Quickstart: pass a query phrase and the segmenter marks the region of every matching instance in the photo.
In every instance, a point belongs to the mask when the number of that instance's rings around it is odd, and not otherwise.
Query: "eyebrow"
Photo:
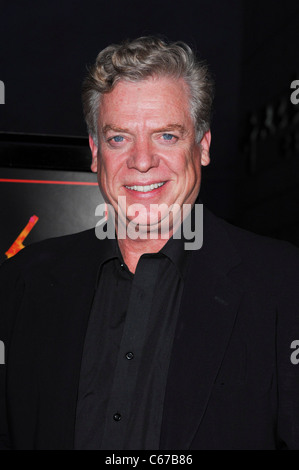
[[[174,124],[169,124],[161,128],[153,130],[155,131],[152,131],[157,133],[159,132],[172,131],[178,131],[185,135],[186,131],[186,130],[184,126],[179,124],[173,123]]]
[[[129,129],[116,127],[116,126],[109,125],[105,125],[102,129],[103,134],[104,134],[111,130],[111,131],[118,132],[122,132],[129,133]]]
[[[185,135],[186,131],[185,127],[180,124],[173,123],[162,127],[162,128],[155,129],[154,128],[153,133],[155,133],[170,131],[178,131]],[[126,128],[122,128],[115,126],[107,124],[102,129],[103,134],[108,133],[106,132],[111,131],[123,133],[131,133],[131,131],[130,130]]]

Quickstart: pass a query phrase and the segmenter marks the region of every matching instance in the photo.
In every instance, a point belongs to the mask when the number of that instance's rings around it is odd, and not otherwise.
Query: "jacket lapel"
[[[77,397],[82,354],[85,335],[96,286],[98,268],[104,256],[107,245],[105,240],[101,243],[95,238],[93,229],[73,244],[70,248],[67,261],[63,256],[60,263],[54,263],[54,268],[48,272],[44,278],[40,277],[39,281],[43,304],[43,313],[37,321],[38,341],[38,356],[36,360],[39,368],[39,397],[38,448],[73,449],[73,444]]]
[[[161,449],[188,449],[204,415],[214,383],[221,365],[233,328],[242,294],[238,287],[226,276],[232,268],[241,262],[230,241],[224,228],[217,218],[205,210],[204,215],[204,232],[203,247],[192,255],[181,303],[169,372],[166,392],[160,445]]]

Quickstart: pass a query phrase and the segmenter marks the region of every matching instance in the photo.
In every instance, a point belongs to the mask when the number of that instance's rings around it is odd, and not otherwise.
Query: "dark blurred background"
[[[198,56],[209,64],[216,86],[212,131],[211,165],[204,169],[201,194],[203,200],[216,214],[237,225],[255,232],[299,244],[299,105],[290,101],[292,80],[299,80],[299,1],[239,0],[155,1],[148,2],[130,1],[63,0],[59,2],[39,1],[1,1],[0,8],[0,80],[5,84],[5,104],[0,104],[0,261],[5,258],[5,252],[25,226],[32,215],[36,214],[40,219],[23,244],[46,238],[82,230],[95,225],[94,207],[102,200],[90,170],[90,158],[81,106],[81,85],[87,69],[101,49],[113,42],[148,34],[163,34],[171,40],[183,40],[196,49]],[[76,185],[63,184],[71,181],[81,183]]]

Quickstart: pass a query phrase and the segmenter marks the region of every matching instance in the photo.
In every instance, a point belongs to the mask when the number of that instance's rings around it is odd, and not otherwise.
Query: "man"
[[[299,334],[299,253],[292,245],[248,233],[216,218],[206,208],[198,230],[198,214],[201,166],[209,163],[212,87],[206,67],[197,61],[189,47],[182,43],[168,43],[156,38],[146,37],[108,47],[99,54],[84,83],[83,103],[92,157],[92,170],[98,174],[99,187],[107,205],[107,227],[114,217],[115,230],[96,236],[94,230],[42,242],[28,247],[1,267],[1,336],[6,348],[6,364],[1,366],[1,444],[3,448],[24,449],[186,450],[205,449],[299,449],[299,367],[295,350]],[[197,249],[186,249],[186,232],[182,230],[189,222],[197,228],[195,239],[203,229],[203,244]]]

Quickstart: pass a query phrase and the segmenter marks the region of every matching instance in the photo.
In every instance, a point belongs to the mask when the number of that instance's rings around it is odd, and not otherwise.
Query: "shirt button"
[[[131,352],[127,352],[125,356],[127,360],[130,360],[134,358],[134,354]]]
[[[119,413],[115,413],[113,416],[114,421],[118,422],[119,421],[121,420],[121,414]]]
[[[125,269],[124,266],[124,264],[122,262],[120,265],[121,269]]]

